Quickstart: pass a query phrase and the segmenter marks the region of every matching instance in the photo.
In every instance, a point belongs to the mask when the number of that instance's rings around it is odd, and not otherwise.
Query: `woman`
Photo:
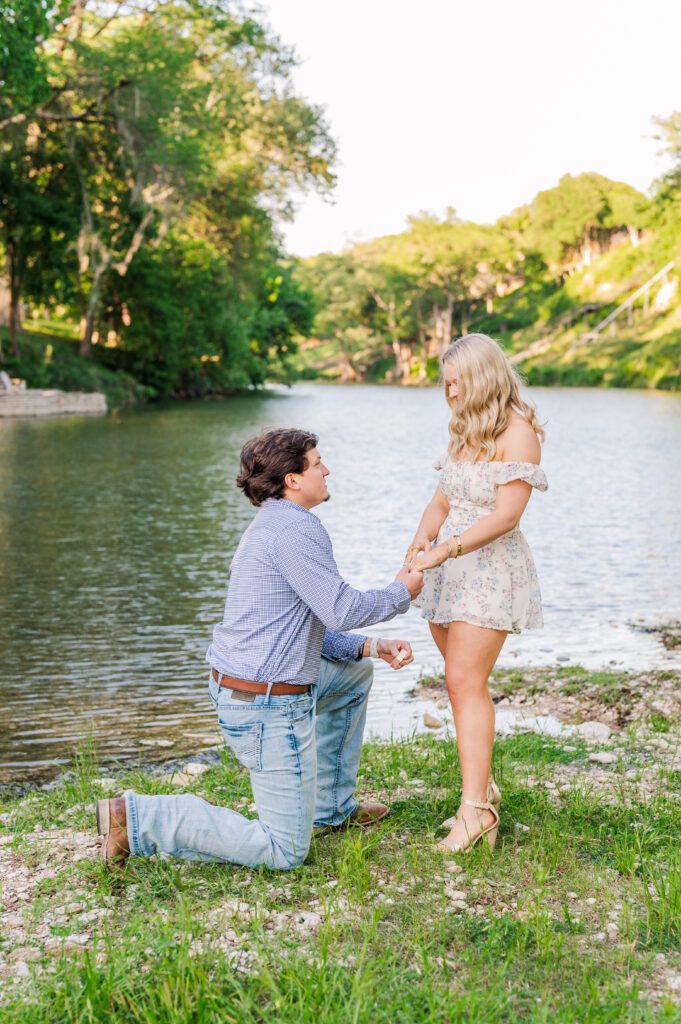
[[[493,849],[498,831],[501,796],[490,775],[494,730],[494,709],[487,682],[508,633],[543,626],[539,588],[532,556],[518,525],[533,488],[546,491],[547,481],[539,465],[544,432],[531,405],[521,397],[519,376],[496,342],[482,334],[469,334],[455,341],[443,354],[445,393],[451,410],[449,450],[434,464],[441,472],[438,487],[426,508],[406,557],[413,570],[424,570],[424,588],[414,603],[421,608],[445,663],[445,678],[453,710],[462,775],[462,803],[455,817],[444,823],[452,829],[438,847],[449,852],[465,852],[482,837]]]

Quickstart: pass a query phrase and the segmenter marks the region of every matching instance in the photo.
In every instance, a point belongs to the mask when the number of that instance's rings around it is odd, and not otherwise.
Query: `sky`
[[[302,257],[325,251],[339,251],[352,242],[404,231],[409,216],[424,210],[442,216],[449,206],[463,219],[489,224],[558,182],[562,174],[595,171],[646,191],[669,163],[659,153],[652,116],[664,116],[681,107],[681,0],[572,0],[556,4],[555,0],[408,0],[265,0],[261,6],[281,42],[294,47],[300,63],[293,76],[297,92],[323,109],[339,153],[332,204],[313,194],[296,195],[296,219],[282,228],[286,249]]]

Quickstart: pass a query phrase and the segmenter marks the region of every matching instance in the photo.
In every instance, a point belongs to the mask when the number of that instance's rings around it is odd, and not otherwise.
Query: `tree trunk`
[[[95,317],[102,289],[102,278],[108,264],[108,260],[99,266],[96,270],[87,302],[85,321],[81,329],[81,340],[79,350],[80,355],[85,356],[90,354],[92,346],[92,337],[94,329]]]
[[[9,337],[12,354],[16,359],[20,359],[17,336],[21,328],[20,317],[20,300],[21,278],[16,240],[10,237],[6,244],[6,259],[10,296],[8,320]]]
[[[341,382],[357,381],[357,373],[349,353],[345,345],[342,332],[339,328],[335,333],[338,342],[342,365]]]

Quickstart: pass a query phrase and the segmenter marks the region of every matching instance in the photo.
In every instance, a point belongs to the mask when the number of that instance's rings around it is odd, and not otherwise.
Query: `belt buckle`
[[[232,689],[231,694],[232,699],[247,702],[254,702],[256,694],[253,692],[244,691],[240,690]]]

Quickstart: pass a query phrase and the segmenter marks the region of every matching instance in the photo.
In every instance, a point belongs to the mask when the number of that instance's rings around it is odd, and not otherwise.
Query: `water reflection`
[[[214,734],[203,659],[212,626],[222,613],[228,561],[253,512],[233,486],[241,443],[264,425],[300,425],[318,432],[333,498],[318,511],[331,533],[340,570],[357,587],[382,585],[394,576],[418,518],[437,481],[431,462],[446,445],[446,411],[440,390],[302,385],[288,392],[149,409],[108,418],[0,422],[0,504],[2,657],[0,661],[0,778],[22,777],[68,757],[78,740],[90,729],[105,755],[126,758],[156,750],[149,741],[173,739],[171,754],[194,749],[197,736]],[[589,666],[616,665],[637,668],[681,664],[681,655],[665,652],[655,637],[631,630],[629,622],[680,617],[681,535],[678,502],[681,491],[681,396],[658,393],[538,389],[533,393],[549,429],[544,459],[551,490],[533,496],[523,523],[537,563],[544,598],[546,629],[508,639],[501,664],[553,664],[561,657]],[[418,662],[398,674],[379,663],[368,726],[381,736],[412,729],[424,710],[405,696],[419,673],[440,667],[421,616],[413,612],[371,631],[413,640]]]

